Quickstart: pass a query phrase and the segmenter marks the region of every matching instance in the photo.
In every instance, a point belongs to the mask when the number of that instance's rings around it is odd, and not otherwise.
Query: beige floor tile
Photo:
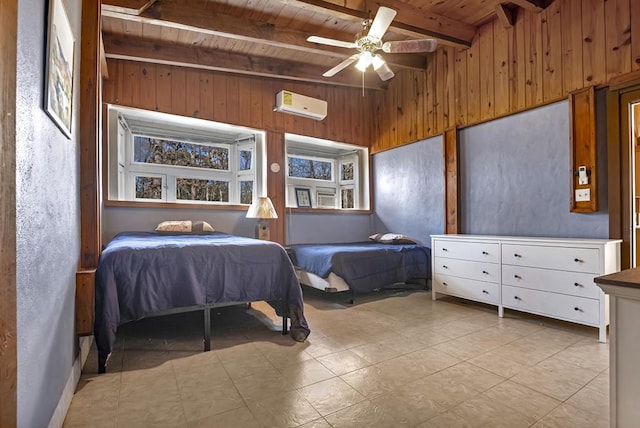
[[[187,383],[180,385],[180,398],[185,415],[188,422],[196,421],[211,416],[244,406],[245,402],[235,388],[230,379],[225,380],[218,380]]]
[[[432,379],[441,379],[445,382],[451,384],[462,385],[477,391],[482,392],[505,381],[505,378],[497,375],[481,368],[465,362],[461,362],[436,373],[429,378]]]
[[[331,428],[331,426],[324,418],[320,418],[311,422],[301,425],[300,428]]]
[[[195,421],[189,422],[188,427],[191,428],[240,428],[261,428],[262,426],[254,417],[250,410],[246,406],[237,409],[231,410],[227,412],[213,416],[208,417]]]
[[[520,363],[509,358],[509,353],[504,352],[503,348],[498,348],[498,349],[491,351],[468,360],[468,362],[505,378],[509,378],[529,368],[529,366]]]
[[[358,392],[344,381],[339,378],[332,378],[306,387],[299,390],[301,394],[306,398],[321,415],[325,416],[355,404],[364,400],[364,396]]]
[[[370,363],[362,358],[358,355],[350,350],[342,351],[320,357],[316,359],[337,376],[345,374],[370,365]]]
[[[401,351],[385,344],[379,343],[369,343],[349,349],[354,353],[366,361],[370,364],[375,364],[401,355]]]
[[[356,370],[341,376],[340,378],[365,397],[372,397],[392,390],[399,385],[398,380],[388,376],[387,377],[378,365],[375,365]]]
[[[610,406],[608,382],[594,380],[569,398],[565,403],[569,404],[575,407],[596,415],[599,419],[608,418]]]
[[[273,396],[257,401],[248,400],[247,405],[254,416],[264,427],[295,427],[319,419],[320,415],[312,405],[306,400],[302,394],[296,391],[293,391],[282,394]]]
[[[486,397],[481,396],[479,397],[471,398],[452,409],[444,415],[432,419],[430,422],[443,427],[449,426],[449,420],[458,421],[453,424],[455,426],[509,428],[530,427],[535,421],[535,419],[520,413],[503,404],[490,399]]]
[[[400,425],[391,414],[367,400],[354,405],[327,416],[326,419],[333,428],[356,428],[360,427],[365,428],[373,427],[382,428],[393,428]]]
[[[609,427],[609,420],[608,415],[594,415],[594,413],[586,412],[582,409],[578,408],[566,403],[564,403],[536,423],[532,428],[566,428],[570,427],[583,428],[604,428]]]
[[[241,355],[236,355],[235,358],[226,358],[222,360],[222,364],[229,375],[234,380],[239,378],[256,374],[275,369],[275,368],[265,356],[259,353],[253,354]]]
[[[263,372],[242,377],[237,379],[232,380],[241,395],[245,400],[258,400],[293,390],[294,386],[289,383],[275,368]]]
[[[542,418],[561,403],[560,401],[511,381],[506,381],[495,386],[484,393],[484,396],[492,400],[503,404],[535,420]]]
[[[535,366],[524,371],[512,377],[511,380],[554,398],[563,401],[567,399],[595,378],[599,373],[589,369],[582,368],[573,364],[557,359],[548,359]]]
[[[331,378],[335,376],[335,374],[315,359],[307,360],[295,365],[287,366],[280,369],[280,371],[285,380],[296,388],[299,388]]]
[[[557,358],[580,367],[598,371],[605,370],[609,365],[609,343],[602,343],[598,342],[597,337],[593,339],[583,339],[575,343],[556,354],[552,358]]]

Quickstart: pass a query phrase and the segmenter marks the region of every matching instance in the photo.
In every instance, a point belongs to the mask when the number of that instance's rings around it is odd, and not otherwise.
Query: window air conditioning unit
[[[276,94],[276,104],[274,111],[292,114],[317,120],[321,120],[325,118],[327,114],[327,103],[326,101],[309,97],[284,90],[282,90]]]

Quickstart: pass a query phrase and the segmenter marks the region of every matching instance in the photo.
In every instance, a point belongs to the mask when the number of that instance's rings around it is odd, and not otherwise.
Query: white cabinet
[[[433,235],[432,243],[433,300],[440,293],[496,305],[501,317],[505,308],[528,312],[587,325],[599,328],[599,340],[606,343],[606,327],[609,323],[608,298],[593,281],[594,277],[619,271],[620,265],[620,240],[547,238],[464,235]]]

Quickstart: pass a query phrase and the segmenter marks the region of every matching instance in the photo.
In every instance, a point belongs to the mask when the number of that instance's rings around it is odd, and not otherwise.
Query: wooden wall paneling
[[[455,97],[454,106],[456,114],[455,122],[458,127],[467,123],[467,96],[468,92],[467,87],[467,54],[466,49],[455,49],[455,64],[454,71],[455,73],[454,88]]]
[[[632,71],[640,70],[640,2],[632,0],[630,2],[630,13],[629,13],[631,25],[630,39],[631,45],[631,63]]]
[[[209,81],[211,84],[210,95],[212,106],[212,116],[215,121],[226,123],[232,123],[233,118],[228,115],[228,103],[226,87],[228,83],[228,80],[233,77],[226,74],[213,72],[209,72]],[[208,106],[209,101],[208,100],[206,106]]]
[[[239,112],[238,123],[243,125],[251,124],[251,93],[250,95],[251,87],[250,80],[244,77],[240,77],[238,83],[238,93],[237,97]]]
[[[426,134],[426,118],[423,113],[425,110],[425,71],[414,71],[413,74],[412,82],[415,92],[415,101],[414,106],[416,118],[416,140],[422,140]]]
[[[261,85],[262,97],[261,105],[263,129],[275,131],[278,130],[282,131],[283,130],[276,127],[276,116],[282,116],[282,113],[273,112],[273,106],[275,106],[275,97],[277,92],[283,88],[278,87],[276,88],[272,86],[273,80],[269,80],[267,81],[263,81]]]
[[[399,136],[399,141],[416,141],[418,137],[418,109],[420,100],[419,93],[417,90],[415,78],[416,78],[416,72],[410,70],[401,81],[402,83],[402,93],[400,99],[402,103],[400,114],[404,117],[403,131]]]
[[[436,73],[438,58],[436,54],[432,54],[427,64],[427,68],[425,74],[425,108],[422,114],[425,116],[426,135],[435,135],[437,126],[436,123],[435,108],[436,98],[435,94],[436,80]]]
[[[595,89],[591,87],[573,93],[570,97],[570,111],[571,115],[570,132],[571,147],[570,145],[571,170],[574,174],[571,181],[571,212],[594,212],[598,210],[597,195],[597,181],[598,177],[597,170],[596,122],[595,109]],[[586,166],[588,173],[588,184],[580,185],[576,175],[579,166]],[[575,201],[575,190],[589,189],[591,197],[589,201]]]
[[[486,120],[495,116],[495,91],[494,46],[494,26],[495,21],[482,26],[479,30],[479,47],[480,69],[480,120]]]
[[[443,95],[444,95],[443,101],[445,110],[444,115],[444,120],[443,129],[449,128],[455,125],[455,85],[454,81],[455,61],[455,49],[452,47],[446,47],[443,49],[444,57],[444,81],[443,85],[444,89]]]
[[[494,85],[494,115],[506,115],[510,110],[510,80],[511,72],[510,51],[509,51],[511,36],[513,32],[513,27],[507,28],[497,22],[493,27],[494,33],[493,54],[495,84]]]
[[[81,268],[76,271],[75,310],[75,331],[77,335],[84,336],[93,335],[95,298],[95,277],[96,269]]]
[[[263,108],[266,109],[270,109],[274,103],[263,105],[263,97],[262,86],[259,80],[255,79],[251,79],[249,93],[251,105],[250,106],[250,120],[251,126],[257,129],[263,129],[263,117],[262,112]]]
[[[141,73],[139,81],[140,89],[140,107],[149,110],[157,110],[157,92],[156,69],[156,64],[146,63],[139,66],[139,72]]]
[[[188,116],[199,118],[201,117],[200,110],[200,72],[197,70],[187,69],[185,72],[185,110]]]
[[[118,78],[112,79],[103,80],[103,88],[106,82],[112,82],[115,88],[114,90],[115,102],[118,105],[123,98],[123,93],[125,89],[125,84],[123,80],[124,72],[124,61],[117,61],[113,66],[109,65],[111,64],[108,60],[108,67],[112,72],[112,76],[114,71],[117,73]]]
[[[562,65],[562,71],[563,93],[568,93],[584,87],[583,68],[583,51],[582,46],[583,42],[582,27],[582,1],[569,0],[560,3],[561,17],[561,27]]]
[[[227,121],[233,124],[241,124],[240,117],[239,83],[241,76],[228,74],[226,81],[226,107]],[[218,91],[225,91],[225,88],[214,87],[213,90],[217,99],[218,97]]]
[[[480,95],[481,86],[480,73],[480,62],[479,35],[476,35],[471,47],[466,50],[467,54],[467,93],[460,96],[466,96],[467,100],[467,124],[478,122],[481,118]]]
[[[436,59],[437,57],[434,81],[435,86],[434,90],[435,100],[434,106],[435,126],[434,132],[438,133],[443,132],[446,127],[445,121],[446,111],[448,106],[445,102],[445,89],[447,61],[446,56],[446,48],[436,50]]]
[[[583,75],[583,86],[596,85],[600,85],[607,82],[606,62],[605,31],[605,3],[601,0],[584,0],[581,13],[583,41],[582,65]]]
[[[187,97],[186,90],[186,81],[187,77],[185,69],[180,67],[171,67],[171,87],[167,89],[171,91],[171,105],[169,110],[165,110],[165,112],[173,112],[178,115],[187,116],[191,116],[193,112],[189,112],[186,101]]]
[[[173,85],[172,72],[175,67],[166,66],[159,63],[156,67],[156,104],[155,109],[164,112],[168,112],[173,110],[172,103],[172,89]]]
[[[543,15],[542,22],[542,29],[544,60],[544,66],[542,82],[543,84],[543,99],[545,103],[560,98],[563,94],[562,71],[562,24],[560,2],[556,1],[541,13]]]
[[[219,99],[226,100],[225,91],[224,86],[213,87],[216,85],[214,74],[209,71],[200,71],[198,78],[199,84],[199,90],[198,94],[199,104],[199,115],[202,119],[226,122],[226,109],[222,112],[218,111],[216,103],[213,101]],[[224,120],[219,119],[220,115],[225,115]]]
[[[525,80],[526,84],[525,93],[525,101],[526,107],[531,107],[539,104],[543,102],[543,71],[544,63],[543,59],[542,26],[542,13],[534,13],[530,11],[524,11],[524,17],[523,21],[525,37],[528,41],[525,45],[525,57],[526,61],[525,72]]]
[[[386,141],[387,135],[385,131],[388,127],[389,120],[390,116],[387,112],[389,104],[387,100],[387,93],[377,93],[373,95],[376,101],[373,125],[375,126],[375,134],[376,138],[371,147],[371,152],[374,153],[383,150],[386,146]]]
[[[443,136],[445,173],[445,233],[450,234],[462,233],[459,227],[459,207],[458,168],[459,164],[458,157],[457,128],[452,128],[445,131]]]
[[[519,8],[516,12],[516,20],[514,25],[510,32],[509,43],[509,58],[510,62],[509,69],[509,104],[511,112],[524,110],[526,106],[526,67],[525,46],[527,42],[525,34],[525,11]]]
[[[267,172],[267,194],[271,199],[279,219],[268,220],[270,228],[270,234],[271,240],[279,243],[282,245],[286,245],[285,226],[287,223],[286,200],[285,196],[286,184],[285,176],[286,168],[286,156],[284,134],[280,132],[276,132],[268,131],[266,134],[268,150],[267,151],[267,166],[277,162],[281,167],[279,173],[274,173],[268,167]]]
[[[141,106],[140,101],[140,84],[138,83],[139,77],[138,72],[141,64],[130,61],[124,61],[123,70],[123,76],[118,78],[123,79],[123,84],[122,82],[123,89],[122,104],[129,106]]]
[[[0,281],[0,427],[17,427],[17,346],[16,247],[16,82],[17,35],[18,31],[18,0],[0,1],[0,50],[4,56],[0,64],[0,136],[0,210],[0,276],[4,279]]]
[[[606,44],[606,62],[607,80],[617,75],[624,74],[631,71],[631,50],[630,46],[631,40],[630,4],[630,0],[609,0],[605,2],[605,22]],[[633,25],[639,25],[636,21]]]

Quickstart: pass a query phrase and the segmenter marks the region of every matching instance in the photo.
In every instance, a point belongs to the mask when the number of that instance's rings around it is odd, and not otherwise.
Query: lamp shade
[[[274,219],[279,218],[272,203],[269,197],[259,197],[249,208],[246,215],[246,218],[270,219]]]

